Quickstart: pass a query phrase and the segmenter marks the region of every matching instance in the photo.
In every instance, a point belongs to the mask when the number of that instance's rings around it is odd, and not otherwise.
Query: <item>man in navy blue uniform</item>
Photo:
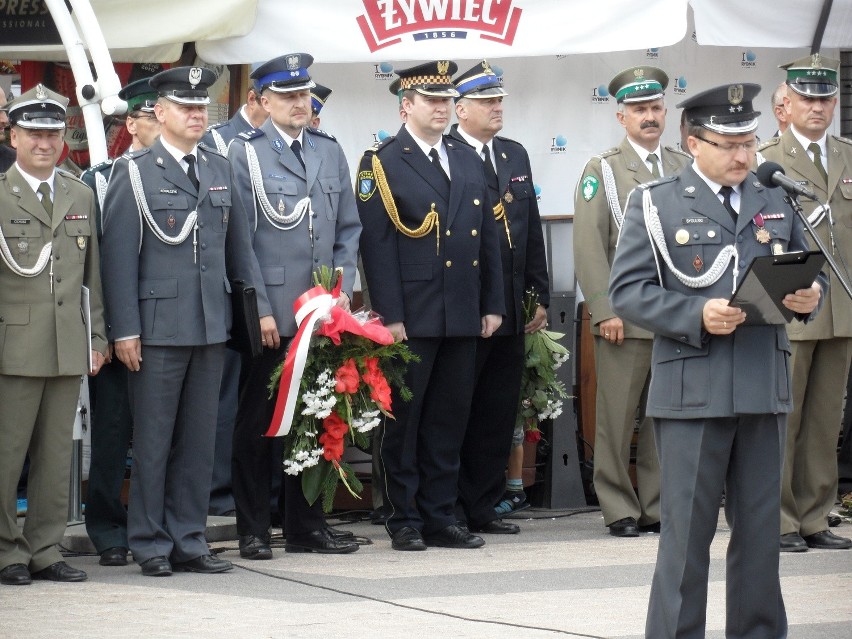
[[[646,623],[646,638],[704,637],[706,618],[710,545],[716,532],[722,491],[731,537],[727,550],[726,638],[779,638],[787,636],[787,620],[780,587],[778,538],[781,474],[787,417],[793,406],[790,369],[790,342],[784,325],[761,324],[727,301],[754,257],[808,249],[802,225],[779,190],[764,188],[749,169],[755,159],[757,116],[752,103],[760,88],[757,84],[731,84],[700,92],[677,106],[686,109],[689,150],[695,161],[680,173],[636,188],[629,199],[611,273],[609,297],[616,314],[654,333],[651,379],[646,411],[652,418],[661,471],[661,534]],[[822,274],[811,287],[790,292],[782,302],[803,321],[812,318],[827,284]]]
[[[503,98],[507,94],[500,81],[485,60],[453,80],[459,94],[455,107],[459,123],[452,127],[450,136],[473,147],[481,157],[489,190],[489,203],[494,208],[490,221],[497,227],[500,240],[503,286],[506,314],[500,327],[491,338],[477,340],[476,380],[470,417],[461,454],[459,485],[460,500],[470,531],[496,534],[513,534],[519,532],[518,525],[499,520],[495,507],[504,490],[506,465],[512,449],[524,356],[524,333],[539,330],[545,326],[549,292],[545,247],[528,154],[518,142],[496,135],[503,127]],[[539,303],[532,321],[525,323],[523,301],[526,290],[535,290]]]
[[[469,414],[474,379],[476,338],[489,338],[499,327],[505,312],[498,237],[481,160],[468,145],[442,135],[450,120],[453,97],[458,96],[450,76],[457,68],[454,62],[435,61],[400,71],[390,88],[405,112],[405,123],[397,134],[363,156],[358,173],[359,212],[363,226],[360,248],[373,306],[397,341],[404,340],[421,361],[410,366],[404,378],[414,397],[405,403],[395,391],[392,408],[397,420],[386,427],[382,443],[382,458],[392,513],[386,525],[395,550],[423,550],[429,545],[457,548],[479,548],[485,542],[458,524],[455,509],[458,493],[459,455]]]
[[[240,198],[234,195],[230,164],[221,154],[197,145],[206,130],[208,89],[217,76],[207,68],[179,67],[154,75],[149,81],[159,96],[154,112],[161,123],[161,136],[152,146],[115,162],[104,204],[103,253],[102,266],[111,337],[115,342],[115,354],[130,370],[130,395],[134,421],[133,461],[128,514],[129,547],[145,576],[167,576],[174,570],[215,573],[231,569],[231,563],[213,556],[206,543],[205,532],[213,458],[218,393],[225,347],[231,325],[230,280],[240,279],[252,286],[256,279],[251,258],[247,222]],[[269,308],[260,308],[260,316],[269,316]]]

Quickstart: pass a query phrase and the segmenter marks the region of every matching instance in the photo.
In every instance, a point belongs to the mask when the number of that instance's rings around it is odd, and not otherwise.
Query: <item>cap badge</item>
[[[812,67],[817,68],[821,67],[821,57],[819,52],[812,54],[811,59],[811,61]]]
[[[200,83],[202,75],[202,68],[198,67],[191,67],[189,70],[188,79],[189,83],[194,87]]]
[[[734,85],[730,85],[728,88],[728,100],[731,105],[737,105],[741,103],[743,99],[744,94],[743,85],[739,84]]]
[[[450,61],[438,61],[437,64],[438,75],[447,75],[449,67]]]
[[[481,64],[483,71],[488,74],[493,74],[493,73],[487,61],[483,60]]]
[[[35,95],[37,100],[44,100],[47,98],[47,94],[45,88],[42,84],[38,84],[36,88],[36,93]]]
[[[286,62],[288,69],[292,71],[300,69],[300,57],[296,55],[292,55],[287,57]]]
[[[634,77],[638,80],[643,80],[644,78],[644,69],[638,68],[634,70]]]

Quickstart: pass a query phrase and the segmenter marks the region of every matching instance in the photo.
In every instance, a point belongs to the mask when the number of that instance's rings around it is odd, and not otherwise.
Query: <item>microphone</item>
[[[811,190],[785,175],[785,172],[782,166],[774,162],[763,162],[757,169],[756,174],[758,179],[761,184],[769,188],[781,187],[789,193],[802,196],[812,200],[817,200],[817,196]]]

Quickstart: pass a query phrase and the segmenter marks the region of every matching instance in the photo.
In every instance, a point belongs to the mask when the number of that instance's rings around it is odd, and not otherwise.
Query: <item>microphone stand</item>
[[[787,203],[793,208],[801,220],[817,246],[825,257],[827,262],[837,278],[849,298],[852,299],[852,291],[840,271],[835,261],[809,221],[796,197],[788,193],[784,198]],[[826,223],[831,225],[831,221],[827,216]]]

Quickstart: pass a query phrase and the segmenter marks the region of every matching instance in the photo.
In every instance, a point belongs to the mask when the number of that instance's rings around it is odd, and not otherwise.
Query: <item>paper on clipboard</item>
[[[759,256],[752,261],[728,304],[745,310],[747,316],[745,324],[787,324],[795,317],[795,312],[784,306],[782,302],[785,295],[812,285],[826,260],[825,256],[819,251],[811,251]]]
[[[88,287],[82,285],[81,290],[81,309],[83,317],[87,346],[86,350],[87,354],[87,363],[89,373],[93,372],[92,350],[91,327],[91,318],[90,291]]]

